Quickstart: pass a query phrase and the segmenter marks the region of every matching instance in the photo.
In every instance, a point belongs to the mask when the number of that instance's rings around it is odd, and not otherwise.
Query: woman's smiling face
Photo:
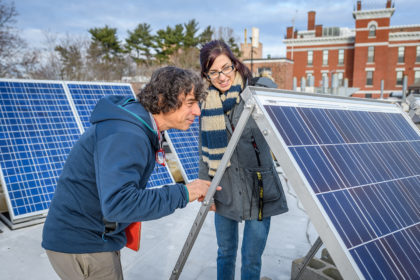
[[[210,82],[221,92],[225,92],[230,89],[233,83],[236,71],[233,67],[233,72],[231,67],[233,63],[225,54],[220,54],[214,61],[207,74],[211,77],[211,74],[219,74],[214,78],[210,79]],[[228,74],[224,74],[225,71]]]

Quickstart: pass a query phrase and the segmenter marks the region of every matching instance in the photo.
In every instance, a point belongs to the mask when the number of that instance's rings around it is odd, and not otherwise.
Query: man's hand
[[[211,182],[205,180],[197,179],[192,182],[186,185],[187,188],[189,193],[189,202],[195,201],[196,200],[203,201],[203,200],[206,195]],[[217,186],[216,190],[221,190],[221,186]]]

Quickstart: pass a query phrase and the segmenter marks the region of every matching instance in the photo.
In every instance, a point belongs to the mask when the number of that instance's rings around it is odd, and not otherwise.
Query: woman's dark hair
[[[153,73],[151,79],[137,95],[139,102],[144,106],[146,110],[153,114],[166,113],[177,109],[182,105],[182,101],[178,98],[181,94],[188,94],[192,90],[197,101],[203,101],[207,94],[203,89],[203,83],[201,78],[193,71],[170,66],[166,67],[160,68]]]
[[[226,55],[232,62],[235,68],[241,75],[244,81],[252,78],[252,74],[250,70],[241,62],[236,58],[229,47],[224,41],[218,40],[214,40],[207,43],[201,48],[200,53],[201,75],[203,78],[207,78],[207,74],[214,62],[217,57],[222,54]]]

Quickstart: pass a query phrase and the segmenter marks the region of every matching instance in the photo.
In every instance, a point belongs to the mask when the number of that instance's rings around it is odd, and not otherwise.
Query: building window
[[[323,50],[323,65],[328,65],[328,50]]]
[[[340,36],[340,28],[338,27],[326,27],[322,29],[322,35],[323,37]]]
[[[315,83],[314,78],[312,74],[313,73],[307,73],[306,80],[307,81],[306,84],[311,87],[313,87]]]
[[[270,77],[272,76],[272,72],[271,68],[267,67],[259,67],[258,70],[259,76],[262,77]]]
[[[398,63],[403,63],[404,61],[404,56],[405,48],[403,47],[398,47]]]
[[[308,64],[307,62],[308,66],[312,66],[313,64],[313,51],[311,50],[309,51],[308,52],[308,58],[307,56]]]
[[[323,87],[328,88],[329,83],[328,78],[328,74],[327,72],[323,72],[322,75],[322,80],[320,81],[320,85]],[[325,81],[325,86],[324,84]]]
[[[372,86],[373,84],[373,71],[367,71],[366,74],[366,85],[368,86]]]
[[[374,62],[374,46],[369,46],[368,49],[368,55],[367,62],[371,63]]]
[[[340,87],[342,87],[344,84],[343,74],[344,73],[341,72],[337,73],[338,85]]]
[[[376,26],[372,24],[371,26],[370,24],[369,31],[369,37],[376,37]]]
[[[339,65],[343,65],[344,63],[344,49],[340,49],[338,52],[338,63]]]
[[[402,86],[403,84],[403,71],[397,71],[396,76],[396,85]]]
[[[416,62],[420,62],[420,46],[417,46],[416,51]]]
[[[420,83],[420,71],[415,71],[415,74],[414,83],[418,84],[416,83]]]

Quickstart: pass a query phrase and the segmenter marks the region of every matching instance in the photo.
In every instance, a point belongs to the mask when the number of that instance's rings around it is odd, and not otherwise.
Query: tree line
[[[0,0],[0,77],[60,80],[78,80],[119,81],[125,76],[149,76],[154,69],[166,65],[170,65],[199,70],[199,49],[207,42],[214,39],[220,39],[225,41],[236,55],[240,57],[240,50],[233,30],[228,27],[222,27],[216,28],[208,26],[199,33],[199,24],[194,18],[183,24],[178,24],[154,31],[148,23],[140,23],[132,30],[127,31],[127,36],[123,41],[118,38],[117,29],[109,26],[89,28],[88,33],[90,38],[86,38],[69,35],[60,39],[53,35],[45,33],[45,47],[41,49],[31,49],[24,40],[20,38],[17,31],[14,27],[18,14],[13,3],[7,4]]]

